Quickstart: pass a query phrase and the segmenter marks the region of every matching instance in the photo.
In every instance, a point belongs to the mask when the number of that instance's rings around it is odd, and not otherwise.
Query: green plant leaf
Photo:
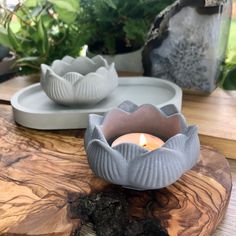
[[[140,47],[144,44],[146,36],[149,26],[147,22],[143,19],[127,19],[125,22],[124,27],[124,31],[126,34],[126,38],[129,40],[139,42],[134,44],[136,47]]]
[[[42,52],[45,56],[47,54],[49,46],[48,37],[47,31],[45,27],[44,26],[42,19],[40,18],[38,22],[37,21],[38,36],[42,44],[41,46],[42,50]]]
[[[105,52],[112,55],[115,54],[116,51],[115,50],[116,46],[115,48],[115,38],[113,37],[106,37],[105,41],[107,48],[108,52]]]
[[[15,19],[13,20],[15,21],[11,21],[9,25],[9,26],[12,30],[14,34],[18,32],[21,28],[21,24],[19,19],[17,18]]]
[[[49,0],[49,2],[53,4],[55,11],[58,15],[60,20],[64,21],[65,23],[70,24],[74,22],[77,16],[80,9],[79,6],[79,1],[77,0],[66,0],[68,1],[60,0]]]
[[[42,6],[38,6],[34,7],[31,13],[31,17],[35,17],[34,18],[36,17],[37,18],[40,14],[42,12],[43,8]]]
[[[17,59],[18,64],[19,63],[26,62],[37,62],[39,58],[40,57],[24,57]]]
[[[55,9],[60,19],[61,20],[68,24],[72,24],[75,20],[77,16],[77,13],[75,12],[70,12],[64,9],[60,8],[59,8],[55,6]]]
[[[117,7],[113,1],[114,0],[104,0],[104,1],[107,5],[115,10],[117,9]]]
[[[26,6],[28,8],[32,8],[43,5],[47,3],[47,0],[24,0],[23,2],[24,6]]]
[[[223,83],[223,88],[227,90],[236,90],[236,66],[235,64],[232,68],[227,74]]]
[[[15,64],[19,67],[23,67],[23,71],[25,72],[28,71],[29,73],[30,69],[29,71],[30,67],[32,71],[38,71],[40,68],[40,64],[44,63],[45,59],[46,58],[36,57],[22,57],[17,60]]]
[[[79,9],[79,1],[77,0],[66,0],[68,1],[60,0],[47,0],[51,3],[58,8],[63,9],[66,11],[71,12],[77,12]]]
[[[0,44],[4,46],[6,46],[12,49],[13,49],[13,48],[9,39],[9,37],[6,29],[1,27],[0,30]]]
[[[229,63],[236,64],[236,48],[231,48],[229,52],[228,51],[227,56],[226,63]]]
[[[21,51],[21,45],[16,36],[9,25],[8,24],[7,29],[9,40],[13,48],[17,51],[17,50]]]
[[[38,1],[39,0],[25,0],[24,3],[25,6],[30,7],[35,7],[37,5]]]

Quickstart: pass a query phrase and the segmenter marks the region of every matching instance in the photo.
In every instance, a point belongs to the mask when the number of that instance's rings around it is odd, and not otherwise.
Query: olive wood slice
[[[84,130],[62,131],[37,131],[18,126],[14,123],[10,107],[5,105],[0,105],[0,122],[1,126],[0,133],[0,235],[51,236],[68,236],[73,234],[80,223],[78,219],[71,219],[68,210],[68,196],[72,194],[88,194],[94,191],[101,191],[111,185],[94,176],[88,165],[83,143]],[[170,235],[192,236],[209,235],[214,231],[224,215],[229,201],[232,185],[230,170],[227,160],[213,149],[203,146],[201,152],[201,159],[194,168],[183,175],[181,179],[174,184],[164,189],[143,192],[128,190],[128,195],[131,206],[131,215],[139,217],[153,216],[160,219],[163,226],[167,228]]]

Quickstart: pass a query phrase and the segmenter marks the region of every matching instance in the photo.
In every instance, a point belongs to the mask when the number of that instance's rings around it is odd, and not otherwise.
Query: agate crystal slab
[[[200,145],[196,126],[188,126],[182,114],[178,112],[174,105],[167,105],[159,109],[154,106],[149,104],[138,106],[130,102],[125,102],[118,107],[111,110],[103,116],[94,114],[90,115],[88,125],[85,136],[85,145],[88,161],[91,168],[96,175],[109,182],[129,188],[142,190],[163,188],[177,181],[184,173],[195,165],[198,159],[200,152]],[[165,144],[160,148],[155,150],[149,151],[138,145],[130,143],[123,143],[113,147],[110,146],[116,138],[128,133],[148,133],[161,138],[165,140]]]
[[[41,85],[44,91],[48,97],[57,103],[64,105],[70,105],[93,104],[97,103],[106,97],[117,87],[118,83],[118,76],[113,64],[109,65],[108,64],[105,59],[100,56],[96,56],[91,59],[87,57],[82,57],[74,58],[69,56],[65,56],[62,60],[55,60],[51,66],[43,64],[41,66]]]
[[[184,88],[208,93],[213,91],[216,87],[222,66],[221,65],[225,59],[225,54],[227,46],[231,15],[231,8],[232,4],[231,0],[207,0],[195,1],[177,0],[157,15],[148,35],[143,52],[143,57],[144,75],[165,79],[173,82]]]

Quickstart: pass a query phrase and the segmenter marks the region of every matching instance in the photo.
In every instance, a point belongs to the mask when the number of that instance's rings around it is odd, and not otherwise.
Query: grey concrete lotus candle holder
[[[47,96],[57,103],[64,105],[92,104],[100,101],[106,97],[117,87],[118,83],[118,76],[113,64],[109,65],[103,57],[99,56],[94,57],[91,59],[87,57],[82,57],[74,58],[69,56],[65,56],[62,60],[56,60],[52,63],[52,67],[44,64],[41,65],[41,85]]]
[[[91,168],[96,175],[112,183],[120,185],[129,188],[142,190],[163,188],[177,181],[184,173],[195,165],[198,159],[200,152],[200,145],[196,126],[188,126],[185,121],[183,115],[178,112],[174,105],[168,105],[159,109],[149,104],[138,106],[130,102],[125,102],[117,108],[114,108],[103,116],[94,114],[89,115],[89,124],[85,136],[85,145],[88,161]],[[147,149],[136,144],[124,142],[115,146],[111,146],[114,140],[123,135],[130,133],[138,133],[147,133],[162,138],[165,142],[162,147],[149,151]]]

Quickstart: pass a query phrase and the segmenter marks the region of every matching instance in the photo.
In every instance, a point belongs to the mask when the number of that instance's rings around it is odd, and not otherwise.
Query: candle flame
[[[141,134],[139,140],[139,145],[143,147],[145,147],[147,144],[147,140],[144,134]]]

